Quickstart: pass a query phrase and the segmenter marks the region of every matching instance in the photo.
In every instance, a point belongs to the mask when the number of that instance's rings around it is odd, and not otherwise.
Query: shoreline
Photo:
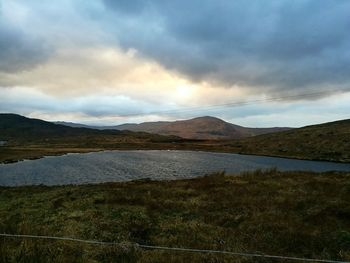
[[[112,149],[104,149],[98,148],[94,149],[76,148],[71,148],[75,150],[69,151],[64,151],[60,152],[58,147],[57,152],[47,153],[40,155],[31,157],[14,159],[10,159],[0,160],[0,165],[10,164],[24,161],[28,161],[40,159],[47,157],[62,156],[72,154],[79,154],[92,153],[114,151],[189,151],[196,152],[219,153],[236,154],[240,155],[268,157],[285,159],[294,160],[313,161],[322,162],[326,162],[342,164],[350,164],[350,161],[344,160],[332,160],[324,158],[313,158],[293,156],[284,156],[272,154],[267,154],[253,153],[233,151],[222,149],[195,149],[197,148],[189,149],[186,148],[182,149],[176,148],[169,149],[165,149],[161,147],[149,148],[124,148],[120,148]],[[8,148],[11,149],[17,149],[26,150],[26,148],[20,148]],[[36,148],[27,148],[32,150]]]

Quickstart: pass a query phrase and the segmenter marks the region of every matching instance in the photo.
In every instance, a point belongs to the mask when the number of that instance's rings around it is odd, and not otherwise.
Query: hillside
[[[259,135],[262,134],[287,130],[291,128],[249,128],[229,123],[214,117],[207,116],[203,117],[200,117],[187,120],[183,120],[171,122],[148,122],[137,124],[125,124],[114,127],[120,130],[141,131],[165,135],[173,135],[189,139],[214,140],[222,140],[235,139]]]
[[[39,158],[46,155],[56,155],[74,152],[86,152],[117,149],[170,149],[174,143],[184,140],[173,136],[165,136],[141,132],[137,132],[113,130],[98,130],[86,128],[74,128],[37,119],[32,119],[14,114],[0,114],[0,139],[1,143],[0,147],[0,162],[10,162],[23,159]]]
[[[93,126],[81,124],[77,123],[61,121],[56,121],[58,122],[53,122],[53,123],[58,125],[62,125],[75,128],[83,128],[96,129],[100,129],[100,127],[98,126]]]
[[[250,154],[277,156],[306,159],[324,160],[350,162],[350,119],[344,120],[309,126],[277,133],[267,134],[249,138],[246,138],[226,144],[226,147],[230,148],[233,147],[232,151]]]
[[[0,238],[0,262],[170,262],[242,262],[288,262],[277,260],[242,257],[227,255],[191,253],[178,251],[142,250],[134,243],[161,246],[222,250],[226,251],[254,253],[346,261],[350,261],[350,207],[349,203],[350,183],[349,173],[278,172],[273,170],[232,176],[220,174],[182,181],[137,181],[125,183],[109,183],[97,185],[63,186],[49,187],[43,186],[0,188],[0,233],[11,233],[71,237],[92,240],[119,242],[114,246],[104,246],[64,241]]]
[[[76,139],[80,136],[119,136],[139,138],[161,138],[165,139],[169,138],[173,140],[177,138],[173,136],[169,137],[141,132],[137,132],[114,130],[105,130],[93,129],[89,126],[80,126],[72,127],[37,119],[28,118],[20,115],[7,113],[0,113],[0,140],[20,141],[53,139],[72,138]]]
[[[87,135],[100,134],[101,132],[96,130],[85,128],[74,128],[63,125],[60,125],[38,119],[27,118],[23,116],[15,114],[10,114],[0,113],[0,139],[9,140],[32,139],[39,138],[43,139],[48,138],[72,136]],[[115,131],[114,133],[117,134],[121,132]]]
[[[96,130],[84,128],[73,128],[33,119],[29,119],[22,116],[11,114],[0,114],[0,140],[2,144],[0,154],[0,162],[16,161],[25,158],[37,158],[47,155],[55,155],[73,152],[87,152],[103,150],[156,149],[196,150],[224,152],[286,157],[291,158],[345,162],[350,162],[350,120],[339,121],[272,133],[230,140],[198,140],[184,139],[174,136],[159,135],[150,133],[112,130]],[[209,131],[206,125],[209,121],[212,128],[215,124],[218,130],[232,132],[232,126],[220,120],[210,117],[203,117],[206,121],[202,122],[203,118],[198,118],[191,121],[179,121],[182,128],[182,133],[177,133],[183,136],[195,136],[199,133],[191,133],[190,128],[195,121],[197,127],[207,134],[215,131]],[[243,128],[235,126],[236,137],[248,132],[253,132],[257,134],[261,130]],[[179,123],[167,124],[170,130],[174,131]],[[184,135],[184,131],[189,132]],[[6,141],[5,146],[2,141]]]
[[[148,132],[152,133],[152,131],[156,131],[161,128],[165,125],[171,123],[169,122],[161,122],[163,121],[155,122],[146,122],[141,125],[133,123],[127,123],[119,125],[109,126],[101,126],[89,125],[77,123],[61,121],[57,121],[53,123],[55,124],[64,125],[69,127],[80,128],[87,128],[101,130],[127,130],[131,131],[142,132],[147,130]]]
[[[284,127],[262,128],[249,128],[229,123],[217,118],[209,116],[205,116],[186,120],[181,120],[172,122],[168,121],[148,122],[144,122],[139,124],[133,123],[128,123],[115,126],[89,126],[81,124],[64,122],[57,122],[55,123],[66,125],[72,127],[88,127],[96,129],[109,129],[126,130],[138,132],[145,132],[163,135],[173,135],[188,139],[211,140],[222,140],[235,139],[259,135],[262,134],[277,132],[292,129]]]

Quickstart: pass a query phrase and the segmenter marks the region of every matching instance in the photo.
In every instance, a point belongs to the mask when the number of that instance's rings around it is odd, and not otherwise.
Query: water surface
[[[156,180],[167,180],[189,178],[195,177],[218,171],[224,171],[231,173],[276,167],[280,170],[304,170],[321,172],[334,170],[337,171],[350,171],[350,164],[346,164],[327,162],[298,160],[272,157],[220,153],[185,151],[140,150],[142,151],[111,151],[76,154],[69,154],[61,156],[51,156],[36,160],[26,160],[21,162],[8,164],[0,164],[0,185],[7,186],[30,185],[38,184],[53,185],[94,183],[124,181],[146,178],[150,178]]]

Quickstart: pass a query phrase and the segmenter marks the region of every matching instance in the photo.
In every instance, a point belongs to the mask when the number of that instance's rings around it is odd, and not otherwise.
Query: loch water
[[[350,164],[318,161],[310,161],[271,157],[247,155],[193,151],[140,150],[138,151],[110,151],[75,154],[70,154],[59,156],[50,156],[35,160],[26,160],[15,163],[5,164],[0,164],[0,186],[6,186],[39,185],[37,184],[51,185],[80,184],[125,181],[147,178],[154,180],[169,180],[191,178],[201,176],[219,171],[225,171],[228,173],[236,173],[261,169],[276,168],[283,171],[292,170],[302,170],[319,172],[330,171],[350,171]]]

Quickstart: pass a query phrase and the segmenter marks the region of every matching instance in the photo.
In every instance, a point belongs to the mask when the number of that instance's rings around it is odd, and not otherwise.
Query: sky
[[[110,125],[133,122],[184,119],[206,115],[215,116],[236,124],[253,127],[285,126],[296,127],[336,120],[350,118],[350,0],[249,0],[133,0],[68,0],[52,1],[30,0],[0,0],[0,112],[10,112],[51,121],[66,121],[97,125]]]

